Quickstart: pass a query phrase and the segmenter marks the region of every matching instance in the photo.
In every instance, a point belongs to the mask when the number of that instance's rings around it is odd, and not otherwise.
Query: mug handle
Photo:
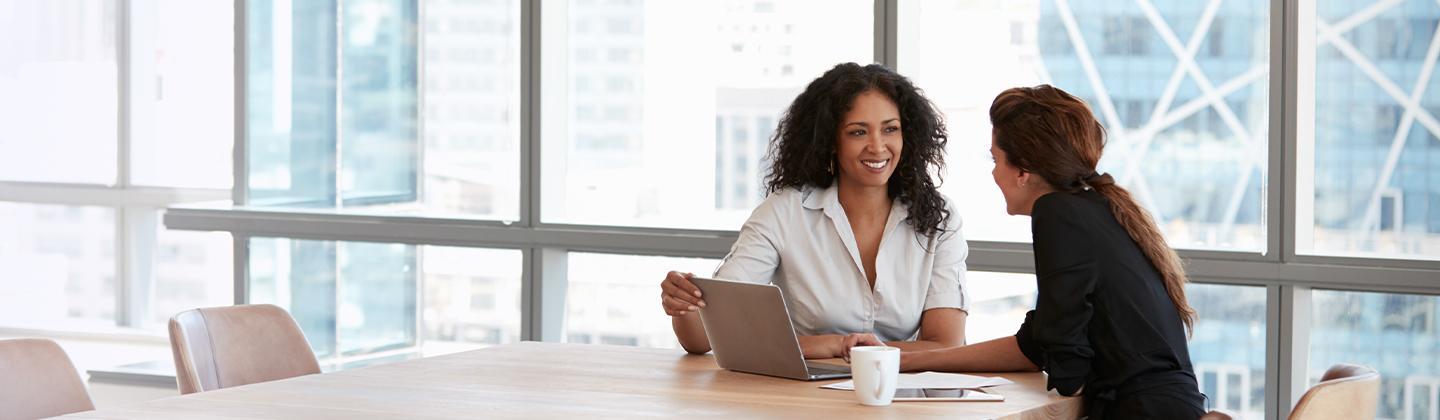
[[[885,382],[888,375],[880,374],[878,383],[879,382],[875,391],[875,399],[881,399],[881,395],[885,386],[884,382]],[[876,359],[875,363],[877,372],[884,372],[881,361]]]

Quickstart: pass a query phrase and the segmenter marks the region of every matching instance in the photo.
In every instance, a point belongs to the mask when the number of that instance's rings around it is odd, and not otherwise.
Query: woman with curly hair
[[[1031,216],[1038,294],[1035,310],[1029,312],[1016,335],[969,346],[901,354],[901,370],[990,371],[1045,370],[1049,387],[1062,395],[1084,395],[1089,402],[1090,419],[1195,419],[1203,415],[1203,402],[1188,352],[1186,330],[1193,327],[1197,314],[1185,299],[1186,276],[1177,254],[1169,247],[1149,214],[1109,175],[1095,171],[1106,143],[1104,130],[1083,101],[1057,88],[1045,85],[1005,90],[991,106],[993,177],[1003,194],[1009,214]]]
[[[940,113],[909,80],[881,65],[839,64],[806,87],[782,116],[769,153],[772,163],[766,178],[768,195],[742,227],[735,245],[713,276],[721,279],[775,284],[781,288],[805,358],[847,357],[849,348],[864,340],[879,341],[907,350],[935,349],[963,345],[968,296],[965,287],[965,259],[968,251],[954,206],[937,191],[931,174],[941,172],[947,135]],[[697,310],[705,305],[699,290],[688,280],[693,274],[671,271],[662,283],[662,303],[682,346],[691,353],[708,353],[710,346]]]

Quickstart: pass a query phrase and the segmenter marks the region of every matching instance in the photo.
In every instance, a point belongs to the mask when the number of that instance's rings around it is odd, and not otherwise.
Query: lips
[[[881,173],[885,170],[889,163],[889,159],[879,160],[869,159],[865,159],[861,161],[871,173]]]

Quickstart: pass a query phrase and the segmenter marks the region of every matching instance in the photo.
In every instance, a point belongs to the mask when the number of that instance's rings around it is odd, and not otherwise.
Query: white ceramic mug
[[[900,353],[900,348],[880,346],[862,346],[850,348],[851,369],[854,382],[855,392],[860,403],[869,406],[885,406],[891,404],[896,390],[896,384],[898,380]]]

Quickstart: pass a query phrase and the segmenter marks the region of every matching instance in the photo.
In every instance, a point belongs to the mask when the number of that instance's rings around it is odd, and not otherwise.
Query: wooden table
[[[1045,376],[1041,373],[999,373],[1015,383],[990,389],[1006,397],[1006,402],[903,402],[884,407],[861,406],[851,391],[821,389],[817,386],[839,381],[807,382],[720,370],[710,355],[686,355],[683,351],[614,346],[523,342],[449,355],[406,361],[199,393],[66,416],[75,419],[386,419],[593,418],[734,419],[766,418],[787,419],[907,419],[930,418],[963,419],[1078,419],[1082,413],[1082,400],[1044,391]]]

